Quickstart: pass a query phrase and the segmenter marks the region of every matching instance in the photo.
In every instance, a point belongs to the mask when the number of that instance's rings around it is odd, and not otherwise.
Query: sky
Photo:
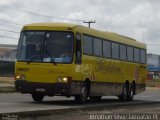
[[[86,21],[92,20],[97,22],[91,25],[92,28],[97,29],[103,31],[107,31],[116,33],[136,39],[136,40],[147,44],[147,52],[160,55],[160,24],[159,26],[160,20],[160,0],[22,0],[0,0],[0,44],[17,44],[18,42],[20,32],[23,25],[31,23],[42,22],[61,22],[78,24],[88,26],[88,24],[83,23],[84,19]]]

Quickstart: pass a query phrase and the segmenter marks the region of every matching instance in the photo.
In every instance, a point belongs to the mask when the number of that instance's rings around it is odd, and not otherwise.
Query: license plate
[[[47,91],[43,88],[37,88],[36,91],[40,92],[44,92]]]

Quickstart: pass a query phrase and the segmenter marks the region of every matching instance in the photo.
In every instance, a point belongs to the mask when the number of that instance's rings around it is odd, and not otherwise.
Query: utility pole
[[[96,21],[90,21],[92,20],[88,21],[83,21],[83,23],[88,23],[88,27],[90,28],[90,24],[92,23],[96,23]]]

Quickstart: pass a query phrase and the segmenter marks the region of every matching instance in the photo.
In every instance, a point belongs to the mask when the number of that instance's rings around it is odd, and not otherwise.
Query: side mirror
[[[76,35],[76,58],[75,63],[77,64],[81,64],[82,62],[82,58],[81,45],[81,35],[82,34],[78,33]]]

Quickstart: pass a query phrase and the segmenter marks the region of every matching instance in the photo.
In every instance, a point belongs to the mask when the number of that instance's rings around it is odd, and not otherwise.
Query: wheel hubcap
[[[133,90],[131,90],[130,96],[133,97]]]

